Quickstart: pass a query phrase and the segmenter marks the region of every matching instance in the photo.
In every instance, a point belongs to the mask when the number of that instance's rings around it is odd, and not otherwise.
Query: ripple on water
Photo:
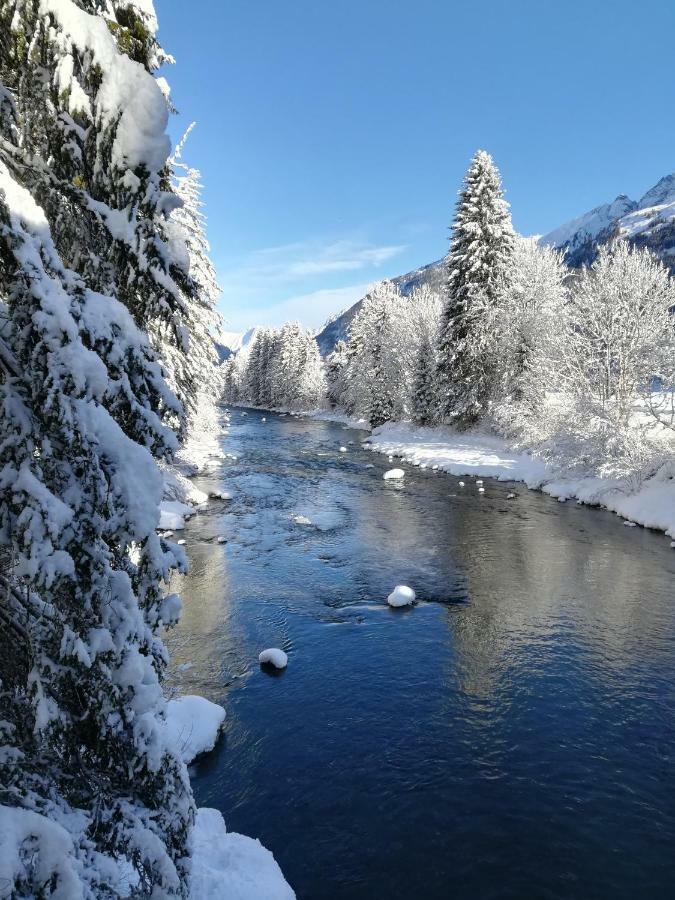
[[[198,802],[222,809],[230,829],[256,835],[273,851],[299,897],[321,900],[512,898],[625,898],[670,896],[675,878],[675,812],[672,765],[675,736],[675,556],[657,535],[616,526],[616,517],[523,490],[507,504],[508,486],[485,481],[486,496],[458,489],[456,478],[410,469],[399,488],[381,479],[387,460],[359,449],[362,434],[330,423],[271,416],[263,426],[250,410],[246,417],[236,415],[224,448],[240,459],[194,482],[202,490],[224,487],[235,495],[229,509],[195,517],[186,528],[193,573],[182,584],[186,615],[171,637],[175,677],[183,690],[203,693],[228,707],[225,741],[193,769]],[[268,678],[256,664],[259,651],[277,645],[290,655],[283,678]],[[387,607],[386,598],[395,584],[410,584],[422,602],[400,616]],[[290,519],[303,514],[317,526],[303,530]],[[232,536],[225,546],[212,541],[216,532]],[[338,446],[350,447],[336,463]]]

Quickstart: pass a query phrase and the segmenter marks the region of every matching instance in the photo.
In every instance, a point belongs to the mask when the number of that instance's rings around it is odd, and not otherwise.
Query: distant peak
[[[637,208],[643,209],[664,204],[669,200],[675,199],[675,172],[663,177],[648,191],[644,195],[637,204]]]

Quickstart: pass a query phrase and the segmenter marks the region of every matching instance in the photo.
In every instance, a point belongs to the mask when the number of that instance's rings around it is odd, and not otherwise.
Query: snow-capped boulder
[[[407,586],[403,585],[397,585],[392,593],[387,598],[388,605],[395,608],[407,606],[414,604],[416,596],[414,590]]]
[[[405,478],[405,471],[400,468],[394,468],[384,473],[383,478],[385,480],[399,480]]]
[[[283,650],[276,648],[269,648],[259,653],[259,663],[262,665],[271,665],[278,669],[282,669],[286,668],[288,661],[287,655]]]
[[[167,702],[166,727],[173,743],[177,748],[184,762],[188,764],[201,754],[213,749],[224,724],[226,713],[223,707],[197,695],[187,695]]]

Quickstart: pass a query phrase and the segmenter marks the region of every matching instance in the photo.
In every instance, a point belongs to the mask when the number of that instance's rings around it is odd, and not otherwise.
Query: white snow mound
[[[414,590],[407,586],[401,585],[397,585],[394,590],[387,598],[387,603],[392,607],[401,607],[411,605],[415,602],[415,594]]]
[[[187,695],[168,702],[166,726],[171,739],[177,747],[184,762],[188,764],[201,754],[213,750],[227,714],[222,707],[200,696]]]
[[[236,833],[228,833],[222,816],[217,809],[202,808],[197,811],[195,823],[191,834],[192,858],[190,881],[190,899],[199,900],[295,900],[295,894],[286,881],[271,852],[262,846],[259,841]]]
[[[278,669],[282,669],[286,668],[288,662],[288,658],[286,653],[280,649],[276,648],[269,648],[259,653],[259,664],[270,664]]]
[[[396,480],[401,479],[405,477],[405,470],[398,468],[394,468],[384,473],[383,478],[385,480]]]

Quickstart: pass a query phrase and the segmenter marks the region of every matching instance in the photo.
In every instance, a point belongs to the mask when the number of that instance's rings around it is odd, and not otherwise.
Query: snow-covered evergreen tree
[[[419,343],[414,374],[413,391],[411,410],[415,422],[424,426],[432,424],[436,414],[437,388],[436,377],[437,372],[436,353],[436,345],[424,334]]]
[[[485,414],[494,389],[496,356],[493,334],[494,317],[504,283],[511,275],[514,238],[508,205],[504,199],[499,173],[490,155],[480,149],[475,155],[467,172],[459,196],[447,264],[447,295],[438,357],[439,412],[442,419],[466,427]]]
[[[222,374],[219,370],[220,363],[213,337],[223,321],[215,308],[220,293],[206,235],[206,219],[201,194],[202,188],[200,172],[182,161],[183,150],[188,136],[194,126],[194,122],[180,141],[171,160],[174,191],[183,204],[173,210],[167,226],[176,258],[182,252],[187,254],[187,268],[191,284],[189,294],[186,298],[184,314],[187,346],[179,347],[173,341],[160,347],[162,358],[169,370],[169,382],[183,403],[186,413],[188,435],[217,427],[215,404],[222,390]]]
[[[0,574],[0,642],[12,651],[0,668],[0,768],[2,835],[12,837],[1,853],[16,896],[119,896],[131,881],[137,896],[185,896],[187,889],[187,840],[195,809],[185,767],[166,733],[161,679],[167,657],[158,630],[176,620],[181,603],[163,587],[172,569],[183,564],[183,551],[156,536],[163,479],[154,460],[171,457],[183,414],[145,332],[159,333],[186,346],[188,298],[194,295],[187,255],[174,239],[168,218],[179,202],[169,183],[166,99],[152,73],[164,57],[155,39],[156,23],[152,3],[81,0],[1,0],[0,5],[0,480],[0,551],[10,561]]]
[[[327,386],[326,390],[327,400],[332,409],[344,405],[344,396],[346,388],[346,383],[345,379],[348,360],[348,349],[345,341],[339,339],[334,349],[328,356],[326,360],[326,378]]]
[[[347,355],[345,403],[348,413],[365,417],[374,427],[402,417],[406,413],[407,390],[406,386],[409,355],[403,328],[399,327],[406,300],[390,282],[382,282],[365,298],[361,307],[350,325]]]
[[[284,408],[304,411],[317,408],[323,404],[326,390],[323,366],[315,338],[310,332],[304,331],[298,323],[287,323],[280,329],[262,328],[258,330],[251,347],[240,351],[226,364],[226,386],[225,397],[230,402],[242,402],[273,409]]]

